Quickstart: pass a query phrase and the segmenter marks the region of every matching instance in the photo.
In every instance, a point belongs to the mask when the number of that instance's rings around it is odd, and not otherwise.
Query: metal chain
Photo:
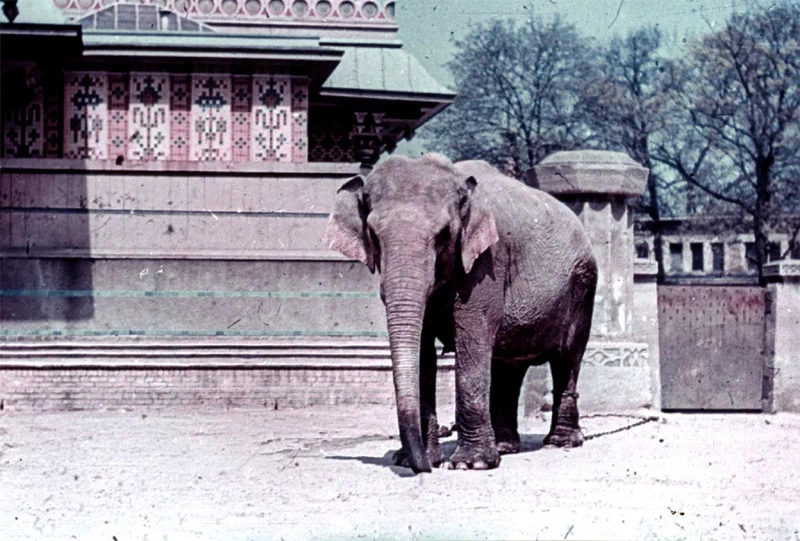
[[[655,421],[659,421],[659,416],[652,416],[642,417],[634,415],[606,413],[607,414],[593,414],[582,416],[582,419],[591,418],[597,418],[614,417],[635,419],[639,419],[639,421],[620,428],[615,429],[608,431],[595,434],[585,434],[583,428],[580,429],[586,441],[600,437],[617,433]]]

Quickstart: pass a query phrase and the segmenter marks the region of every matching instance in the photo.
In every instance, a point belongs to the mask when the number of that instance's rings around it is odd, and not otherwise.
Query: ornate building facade
[[[334,195],[345,179],[363,171],[453,101],[454,94],[434,80],[398,40],[393,0],[3,0],[2,45],[2,129],[0,173],[0,399],[8,406],[58,408],[179,403],[278,404],[336,403],[353,399],[354,381],[370,400],[391,401],[384,315],[373,275],[332,252],[321,241]]]

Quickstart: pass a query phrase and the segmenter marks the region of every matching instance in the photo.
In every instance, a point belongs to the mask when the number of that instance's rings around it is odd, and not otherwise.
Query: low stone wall
[[[201,341],[172,337],[167,340],[140,338],[61,340],[21,340],[5,342],[0,350],[0,400],[6,410],[21,411],[147,408],[179,406],[238,407],[298,407],[345,404],[394,404],[395,398],[388,343],[378,340],[367,341],[288,339],[255,340],[236,337],[205,338]],[[648,406],[651,402],[647,345],[640,344],[613,344],[599,342],[588,345],[579,385],[582,411],[608,411]],[[520,413],[527,415],[549,410],[552,403],[548,366],[530,368],[526,384],[531,389],[520,402]],[[438,399],[439,404],[453,404],[455,396],[454,358],[452,353],[439,358]]]

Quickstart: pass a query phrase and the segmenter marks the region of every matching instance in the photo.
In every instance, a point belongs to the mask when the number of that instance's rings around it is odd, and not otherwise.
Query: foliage
[[[465,40],[456,43],[459,52],[449,64],[459,93],[454,104],[427,127],[426,142],[429,147],[444,153],[455,159],[482,159],[502,167],[510,152],[517,172],[522,172],[536,164],[555,148],[578,148],[585,145],[590,137],[578,108],[580,83],[590,71],[590,49],[587,40],[579,36],[574,27],[556,19],[546,23],[532,17],[520,25],[510,21],[497,21],[476,27]]]
[[[521,24],[499,21],[477,27],[458,45],[459,52],[450,64],[459,94],[454,105],[430,124],[425,137],[428,146],[458,159],[483,159],[507,169],[510,157],[517,174],[526,171],[555,149],[598,148],[624,151],[651,171],[646,192],[638,209],[651,217],[660,249],[658,224],[664,215],[738,212],[751,226],[756,239],[755,261],[761,278],[770,232],[786,228],[780,217],[800,211],[800,1],[784,0],[765,9],[733,14],[724,27],[701,38],[684,58],[672,59],[663,54],[662,37],[657,28],[644,28],[597,48],[571,26],[556,18],[550,22],[532,18]],[[656,255],[663,276],[662,256],[657,248]]]
[[[674,71],[666,92],[672,104],[666,117],[665,129],[654,153],[655,159],[668,166],[683,180],[713,200],[752,218],[756,245],[755,256],[760,278],[763,265],[767,262],[768,233],[786,212],[797,211],[800,189],[798,173],[798,155],[800,148],[800,3],[786,2],[766,10],[733,15],[723,29],[704,37]]]

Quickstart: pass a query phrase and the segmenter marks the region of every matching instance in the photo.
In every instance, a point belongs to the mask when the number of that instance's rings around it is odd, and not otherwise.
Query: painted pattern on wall
[[[171,161],[189,161],[190,153],[191,125],[191,78],[187,75],[171,75],[170,104],[171,119],[170,130],[171,136],[170,157]]]
[[[115,159],[119,156],[125,157],[127,155],[129,94],[128,83],[128,78],[126,74],[113,73],[115,74],[109,74],[109,147],[110,157]]]
[[[172,74],[161,72],[65,72],[45,72],[33,102],[23,111],[2,110],[2,140],[4,157],[38,157],[99,160],[123,158],[130,161],[229,161],[308,162],[313,146],[309,139],[309,91],[307,78],[284,75]],[[337,141],[324,141],[334,147],[325,149],[325,161],[345,161],[349,153],[338,149],[349,146],[345,128],[329,135]],[[314,140],[319,148],[320,134]]]
[[[251,101],[252,91],[250,78],[246,76],[234,76],[232,80],[232,113],[233,117],[232,134],[232,153],[233,161],[240,162],[250,161],[251,115]]]
[[[292,116],[292,162],[304,162],[308,161],[308,149],[309,145],[308,136],[308,104],[309,100],[308,91],[308,80],[297,78],[292,80],[292,104],[291,108]]]
[[[231,76],[196,74],[192,76],[191,111],[191,145],[190,157],[192,161],[229,161],[231,157]]]
[[[128,158],[133,160],[150,161],[165,160],[169,159],[171,142],[170,135],[170,82],[169,75],[164,73],[132,73],[130,77],[130,100],[128,128]]]
[[[266,76],[258,75],[253,77],[252,137],[251,142],[252,147],[251,156],[252,161],[291,161],[292,155],[292,136],[293,128],[290,122],[291,107],[290,92],[290,78],[283,76]]]
[[[42,100],[40,99],[21,106],[7,109],[4,113],[5,120],[4,141],[4,155],[8,157],[41,157],[43,153],[43,107]]]
[[[63,119],[64,77],[63,72],[56,71],[46,73],[44,80],[44,97],[45,103],[44,128],[45,132],[44,149],[46,158],[61,158],[63,151],[62,147],[63,135]]]
[[[108,74],[100,72],[69,72],[65,78],[65,119],[64,123],[65,135],[64,153],[66,158],[77,159],[94,159],[103,160],[108,158]]]

